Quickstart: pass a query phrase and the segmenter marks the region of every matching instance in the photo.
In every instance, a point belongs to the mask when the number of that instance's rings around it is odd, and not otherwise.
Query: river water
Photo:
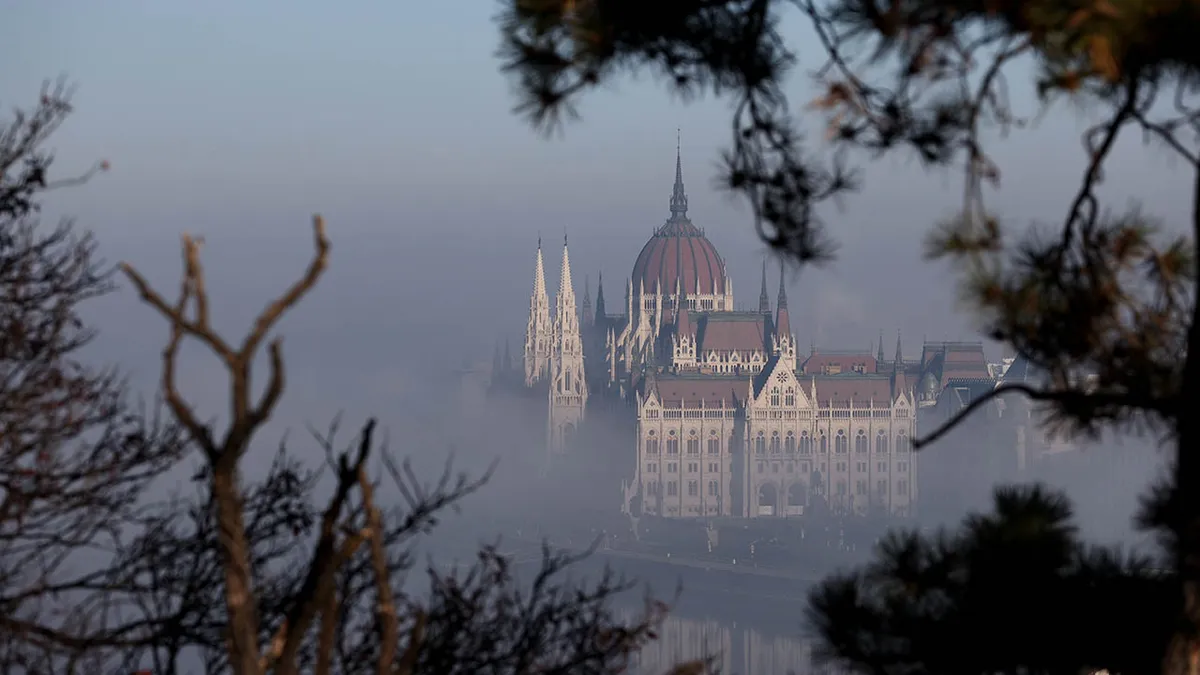
[[[807,584],[766,579],[739,579],[734,576],[675,571],[665,566],[625,566],[621,571],[647,585],[655,597],[671,600],[679,588],[680,594],[659,632],[659,637],[639,654],[638,664],[641,675],[661,675],[680,662],[711,656],[722,674],[769,675],[820,673],[826,675],[832,672],[828,667],[814,668],[811,657],[813,642],[805,633],[804,618]],[[633,620],[641,608],[638,596],[630,596],[618,609],[623,616]]]

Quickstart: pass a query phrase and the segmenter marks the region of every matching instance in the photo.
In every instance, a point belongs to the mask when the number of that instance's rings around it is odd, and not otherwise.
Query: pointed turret
[[[680,137],[677,129],[677,156],[674,185],[670,203],[671,221],[686,220],[687,216],[688,202],[682,177],[681,158]]]
[[[775,325],[776,335],[780,337],[790,337],[791,333],[790,319],[784,279],[784,271],[781,263],[780,276],[777,303],[777,309]]]
[[[769,296],[767,290],[767,263],[764,258],[762,266],[761,288],[759,302],[759,312],[766,314],[770,314],[770,307]]]
[[[883,366],[885,357],[883,343],[883,330],[881,329],[879,333],[879,338],[877,354],[877,363],[880,368]]]
[[[775,326],[774,343],[775,351],[779,356],[784,367],[789,370],[795,370],[797,363],[797,352],[795,340],[791,328],[785,284],[785,271],[781,261],[779,287],[777,301],[777,311],[775,319]]]
[[[541,380],[548,374],[553,328],[550,317],[548,298],[546,288],[544,266],[540,237],[539,236],[535,265],[535,277],[530,302],[530,308],[525,337],[524,354],[525,386],[532,386]]]
[[[897,336],[895,359],[893,363],[892,385],[893,393],[893,400],[902,394],[907,392],[908,388],[905,375],[902,353],[901,337],[898,331]]]
[[[606,312],[603,285],[603,276],[601,271],[598,276],[598,288],[595,307],[595,317],[602,321],[607,317]]]
[[[583,319],[583,324],[590,327],[594,322],[594,316],[592,310],[592,304],[590,292],[590,282],[589,278],[585,276],[585,290],[582,307]]]

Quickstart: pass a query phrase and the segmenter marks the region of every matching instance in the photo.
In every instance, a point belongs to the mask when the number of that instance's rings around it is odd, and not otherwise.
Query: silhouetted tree
[[[186,447],[178,428],[129,404],[123,382],[115,371],[87,365],[80,354],[95,334],[80,318],[80,305],[111,290],[110,272],[97,257],[93,237],[64,221],[48,229],[38,218],[47,190],[81,183],[108,166],[102,162],[80,176],[62,180],[51,176],[52,155],[45,145],[71,111],[69,92],[61,85],[44,87],[37,105],[18,111],[0,126],[0,672],[50,672],[41,665],[53,661],[69,664],[94,645],[122,644],[141,624],[123,615],[119,600],[104,581],[111,570],[111,551],[120,541],[121,525],[135,514],[143,487],[181,458]]]
[[[283,394],[284,374],[281,339],[268,343],[269,371],[264,391],[256,400],[249,383],[254,357],[276,322],[314,287],[326,267],[329,248],[322,217],[314,217],[314,257],[300,279],[263,310],[239,346],[231,345],[211,327],[209,301],[199,254],[200,240],[183,237],[183,282],[179,298],[169,305],[130,265],[121,266],[143,299],[169,321],[170,335],[162,357],[164,400],[207,460],[196,480],[202,485],[200,499],[187,509],[163,508],[165,515],[144,520],[141,537],[124,551],[120,586],[134,590],[154,627],[146,632],[138,662],[151,661],[165,672],[175,672],[189,647],[203,656],[209,671],[229,670],[238,675],[316,673],[612,673],[622,672],[642,645],[653,638],[666,606],[649,599],[644,615],[627,622],[612,613],[609,603],[630,585],[608,574],[589,586],[569,583],[562,574],[577,558],[545,551],[542,567],[527,590],[510,572],[506,558],[488,546],[463,574],[442,575],[431,569],[432,592],[428,598],[405,595],[396,578],[408,568],[407,541],[435,525],[439,513],[484,484],[447,471],[433,487],[422,486],[408,465],[398,465],[383,451],[383,465],[406,504],[386,514],[378,505],[366,465],[373,449],[374,420],[366,424],[355,447],[335,453],[332,432],[320,438],[336,483],[319,514],[314,499],[315,476],[280,454],[264,482],[246,490],[239,470],[254,437]],[[220,359],[230,376],[231,417],[225,432],[218,433],[198,418],[179,390],[174,363],[184,336],[200,340]]]
[[[979,407],[1004,394],[1020,394],[1035,402],[1055,430],[1095,435],[1106,427],[1150,429],[1175,445],[1173,476],[1149,497],[1141,522],[1164,536],[1178,593],[1171,609],[1173,638],[1161,662],[1162,672],[1200,674],[1200,418],[1193,413],[1200,396],[1200,322],[1195,261],[1200,232],[1200,50],[1195,49],[1200,4],[1175,0],[906,0],[666,0],[649,7],[626,0],[509,0],[499,18],[504,69],[514,76],[522,97],[518,110],[542,128],[573,114],[580,95],[625,71],[649,69],[682,95],[711,91],[734,99],[733,142],[726,156],[728,187],[749,197],[762,238],[797,262],[826,262],[834,251],[819,214],[822,204],[857,187],[854,173],[844,168],[857,149],[870,157],[906,150],[931,167],[964,166],[965,185],[962,209],[930,234],[928,256],[949,258],[963,271],[963,292],[979,311],[986,335],[1007,344],[1045,375],[1043,383],[1004,384],[915,445],[930,443]],[[1010,105],[1009,86],[1030,74],[1041,108],[1067,98],[1102,119],[1082,137],[1087,161],[1079,186],[1064,192],[1068,212],[1059,224],[1016,237],[983,199],[1000,178],[985,141],[1032,122]],[[1133,130],[1174,156],[1195,176],[1190,237],[1161,237],[1157,222],[1136,211],[1113,216],[1102,211],[1095,192],[1118,136]],[[816,74],[819,92],[811,108],[826,121],[829,163],[804,154],[784,85],[801,39],[820,45],[826,57]],[[787,36],[779,19],[789,9],[807,18],[811,34]],[[865,671],[884,667],[844,650],[837,655]],[[981,661],[963,669],[983,671],[992,667]],[[1001,640],[1007,627],[987,631]],[[1034,597],[1033,613],[1047,604]]]

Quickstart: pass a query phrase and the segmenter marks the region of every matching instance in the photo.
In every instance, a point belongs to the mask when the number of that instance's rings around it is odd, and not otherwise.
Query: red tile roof
[[[863,365],[865,373],[870,374],[876,373],[878,368],[877,358],[867,353],[853,354],[823,353],[819,352],[808,357],[801,367],[801,372],[808,374],[823,374],[829,366],[838,366],[843,373],[852,372],[855,365]]]
[[[891,382],[888,376],[818,376],[816,378],[816,393],[819,407],[829,406],[831,399],[838,408],[851,405],[867,407],[873,403],[877,407],[891,406]]]
[[[699,322],[698,339],[699,351],[737,352],[762,351],[767,349],[766,339],[768,334],[767,315],[758,313],[721,313],[704,315]]]
[[[734,407],[743,403],[749,388],[749,378],[717,377],[669,377],[659,376],[655,383],[655,391],[665,407],[699,407],[702,401],[706,407],[719,407],[723,400],[725,407]]]

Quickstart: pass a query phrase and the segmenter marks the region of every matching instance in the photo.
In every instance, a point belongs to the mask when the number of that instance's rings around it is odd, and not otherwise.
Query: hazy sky
[[[342,406],[359,415],[420,404],[429,376],[470,357],[488,360],[494,339],[508,337],[517,348],[523,331],[536,237],[546,235],[552,289],[557,281],[558,241],[569,230],[577,293],[603,269],[611,305],[620,305],[624,281],[643,242],[668,214],[677,127],[682,129],[684,169],[692,216],[726,257],[740,303],[756,300],[762,252],[743,203],[712,188],[719,150],[729,141],[729,105],[712,99],[684,106],[644,75],[590,95],[563,137],[546,140],[509,113],[514,100],[497,68],[493,2],[368,0],[340,4],[313,0],[197,3],[179,0],[7,2],[0,28],[0,106],[34,102],[41,80],[64,74],[78,85],[76,114],[55,139],[60,171],[82,170],[98,158],[110,159],[114,169],[85,187],[55,194],[48,213],[73,215],[99,235],[107,258],[132,260],[165,290],[176,288],[179,232],[204,234],[213,302],[222,324],[240,330],[274,290],[293,280],[308,258],[310,213],[325,213],[333,243],[332,267],[318,290],[285,327],[290,378],[284,417],[322,416]],[[801,344],[866,347],[884,329],[889,355],[898,329],[913,357],[921,339],[972,339],[971,323],[953,313],[953,278],[919,261],[921,233],[957,204],[959,174],[929,174],[900,157],[876,164],[867,172],[868,190],[828,217],[845,248],[836,266],[790,279],[793,324]],[[1062,107],[1034,130],[1020,131],[997,150],[1005,187],[992,201],[1013,222],[1061,218],[1081,165],[1079,114]],[[1165,218],[1180,218],[1187,208],[1186,182],[1160,153],[1143,151],[1134,139],[1122,146],[1107,176],[1114,207],[1122,208],[1134,197]],[[99,346],[149,388],[166,328],[127,292],[94,309],[104,336]],[[202,399],[221,385],[212,363],[196,361],[191,375]],[[812,96],[805,73],[818,63],[806,52],[791,91],[798,109]],[[800,20],[791,18],[797,43],[809,39]],[[1028,93],[1014,82],[1017,100],[1033,113]]]

